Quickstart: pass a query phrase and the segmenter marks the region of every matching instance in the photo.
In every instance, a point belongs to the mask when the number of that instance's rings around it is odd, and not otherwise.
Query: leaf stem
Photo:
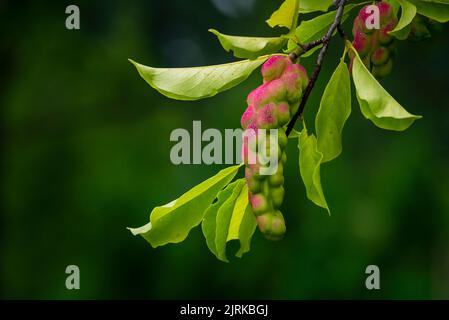
[[[294,115],[288,124],[286,132],[287,136],[291,133],[297,120],[302,114],[305,108],[308,99],[316,82],[321,70],[322,64],[332,36],[337,29],[341,36],[345,38],[344,30],[340,27],[345,5],[347,0],[337,0],[333,2],[337,8],[335,17],[333,22],[326,34],[320,39],[305,45],[300,46],[291,53],[290,53],[289,57],[293,62],[302,54],[307,51],[302,51],[305,49],[309,50],[321,44],[324,44],[320,51],[317,58],[316,65],[307,87],[303,94],[298,111]]]

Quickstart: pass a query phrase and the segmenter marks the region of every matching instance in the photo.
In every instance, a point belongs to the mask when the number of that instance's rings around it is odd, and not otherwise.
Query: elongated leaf
[[[327,11],[332,4],[332,0],[300,0],[299,3],[299,12],[302,13],[307,13],[317,11],[323,11],[323,12]]]
[[[318,151],[316,138],[313,134],[309,135],[305,126],[299,137],[299,147],[300,151],[299,160],[300,173],[305,186],[308,199],[317,205],[325,209],[330,213],[322,188],[321,182],[320,169],[323,157],[323,155]]]
[[[264,55],[275,53],[280,51],[284,47],[288,40],[286,38],[278,37],[250,37],[234,36],[222,34],[213,29],[208,30],[217,36],[223,48],[228,52],[232,51],[233,55],[239,58],[250,59],[254,59]]]
[[[213,96],[220,92],[227,90],[237,85],[247,79],[250,74],[263,63],[266,61],[267,57],[262,57],[255,60],[245,60],[233,63],[201,67],[183,68],[156,68],[145,66],[130,60],[134,64],[142,78],[151,86],[162,94],[170,98],[180,100],[197,100]]]
[[[416,6],[405,0],[397,0],[401,6],[401,16],[398,24],[395,29],[390,32],[390,34],[401,40],[405,40],[408,36],[410,32],[410,25],[416,15],[417,11]]]
[[[244,212],[240,225],[239,234],[240,248],[235,256],[240,258],[246,253],[250,251],[251,240],[257,226],[257,222],[254,214],[251,208],[248,203]]]
[[[202,230],[206,240],[207,245],[210,250],[214,255],[218,256],[215,242],[216,236],[216,221],[217,213],[220,208],[232,195],[236,186],[237,186],[237,181],[230,184],[223,190],[219,192],[217,197],[217,201],[209,206],[205,211],[202,223]]]
[[[351,113],[351,98],[350,77],[347,65],[342,59],[336,69],[327,85],[321,100],[320,107],[316,117],[315,124],[317,135],[317,142],[318,150],[322,153],[323,157],[322,162],[328,162],[338,157],[342,151],[342,132],[345,124]]]
[[[235,206],[233,210],[231,220],[229,225],[229,229],[227,237],[227,242],[234,240],[240,240],[240,248],[236,255],[238,257],[242,257],[242,255],[250,250],[250,245],[251,239],[253,235],[257,225],[256,219],[249,204],[248,197],[248,188],[245,182],[237,200],[236,201]]]
[[[449,2],[442,0],[434,1],[412,0],[406,0],[416,6],[418,13],[425,16],[435,20],[441,23],[449,22]]]
[[[277,26],[289,28],[291,30],[295,28],[297,23],[299,6],[298,5],[300,0],[285,0],[282,4],[279,9],[275,11],[267,21],[268,25],[273,28]]]
[[[310,20],[306,20],[301,22],[299,26],[296,30],[296,35],[301,43],[307,43],[322,38],[326,33],[334,20],[337,11],[331,11],[331,12],[324,14],[318,16]],[[346,6],[342,18],[342,23],[347,19],[351,10],[356,7],[365,3],[361,3],[359,4],[350,4]]]
[[[231,182],[241,165],[237,165],[221,170],[219,173],[191,189],[179,198],[163,206],[157,207],[152,210],[150,217],[150,223],[140,228],[135,229],[129,228],[134,235],[140,235],[144,238],[155,248],[170,243],[178,243],[183,241],[188,235],[191,229],[196,226],[202,221],[204,212],[216,197],[218,192]]]
[[[226,243],[235,239],[240,241],[240,248],[236,255],[238,257],[242,257],[242,255],[250,250],[250,244],[252,236],[256,228],[256,220],[254,215],[249,206],[248,199],[248,190],[245,179],[240,179],[231,184],[223,191],[218,195],[218,201],[210,206],[205,213],[202,225],[203,232],[210,250],[220,261],[228,262],[226,255]]]
[[[218,210],[216,218],[216,235],[215,242],[217,253],[217,258],[223,261],[228,262],[226,255],[226,246],[230,225],[236,202],[240,195],[243,187],[246,183],[245,179],[239,179],[237,184],[233,191],[232,195],[228,198]]]
[[[367,69],[356,52],[352,47],[352,50],[355,56],[353,63],[353,68],[352,72],[358,100],[362,112],[365,117],[373,122],[377,126],[384,129],[399,131],[402,131],[408,128],[416,119],[420,119],[421,117],[409,113],[382,87]]]

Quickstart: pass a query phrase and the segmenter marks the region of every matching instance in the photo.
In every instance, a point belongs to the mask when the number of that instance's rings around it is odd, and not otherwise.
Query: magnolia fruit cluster
[[[288,57],[282,56],[272,56],[262,67],[263,84],[249,94],[247,100],[248,106],[241,119],[241,124],[246,133],[243,143],[243,158],[246,166],[245,175],[249,191],[249,202],[257,218],[258,227],[268,240],[280,240],[286,232],[285,222],[282,214],[279,210],[284,198],[284,181],[283,170],[286,159],[285,148],[287,144],[287,136],[284,128],[298,109],[301,97],[309,81],[306,70],[301,65],[292,63]],[[265,157],[276,158],[278,164],[276,171],[268,175],[261,174],[261,169],[269,165],[264,161],[260,161]],[[277,154],[272,157],[270,147],[273,142],[277,144]],[[270,134],[270,129],[277,129],[277,140]],[[264,129],[265,139],[259,141],[263,136],[260,129]]]
[[[395,46],[395,41],[393,36],[388,33],[397,26],[398,20],[391,5],[385,2],[380,2],[376,4],[379,10],[379,15],[380,29],[373,28],[373,13],[369,10],[368,6],[363,7],[354,21],[352,33],[354,37],[353,44],[364,64],[376,78],[382,78],[391,73],[393,65],[393,58]],[[353,55],[350,59],[354,59]]]

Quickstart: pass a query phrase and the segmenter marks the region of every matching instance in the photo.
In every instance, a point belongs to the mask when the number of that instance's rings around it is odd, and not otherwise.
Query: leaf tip
[[[208,32],[212,33],[217,36],[219,35],[219,33],[216,29],[210,28],[209,27]]]
[[[135,61],[129,58],[127,60],[135,67],[138,69],[139,63],[138,63]]]
[[[141,235],[148,232],[152,229],[152,225],[151,222],[150,222],[145,225],[141,227],[136,228],[132,228],[128,227],[127,228],[134,236]]]

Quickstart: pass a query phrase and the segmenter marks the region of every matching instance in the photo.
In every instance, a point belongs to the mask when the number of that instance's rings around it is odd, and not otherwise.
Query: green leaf
[[[326,34],[334,20],[337,11],[331,11],[331,12],[324,14],[318,16],[310,20],[306,20],[301,22],[299,26],[296,30],[296,35],[300,42],[304,44],[322,38]],[[342,23],[348,18],[350,11],[354,8],[365,3],[361,3],[359,4],[350,4],[346,6],[342,18]]]
[[[248,187],[245,183],[237,200],[233,211],[229,227],[229,230],[227,238],[227,242],[234,240],[240,240],[240,248],[236,255],[238,257],[242,257],[242,255],[250,250],[251,239],[257,226],[256,218],[249,204],[248,195]]]
[[[342,59],[333,74],[326,88],[322,97],[319,110],[316,117],[315,124],[317,135],[317,142],[318,150],[322,153],[323,157],[322,162],[328,162],[338,157],[342,151],[342,132],[345,124],[351,113],[351,98],[350,77],[347,65]]]
[[[240,196],[243,187],[246,183],[245,179],[240,179],[237,184],[230,198],[226,200],[223,204],[219,209],[217,213],[216,220],[216,236],[215,241],[217,253],[217,258],[223,261],[228,262],[226,255],[226,246],[230,224],[236,203],[237,198]],[[245,195],[248,197],[248,194]]]
[[[282,4],[279,9],[275,11],[267,21],[266,21],[270,27],[277,27],[275,26],[285,27],[291,30],[295,29],[296,27],[298,16],[298,11],[299,7],[298,5],[300,0],[285,0]]]
[[[311,12],[320,11],[326,12],[332,4],[332,0],[300,0],[299,3],[299,12],[302,13],[307,13]]]
[[[377,126],[384,129],[402,131],[408,128],[416,119],[420,119],[422,117],[413,115],[408,112],[382,87],[367,69],[361,60],[353,46],[351,49],[355,55],[352,72],[358,100],[362,112],[365,117],[373,122]]]
[[[206,241],[208,247],[212,253],[217,256],[217,251],[215,242],[216,236],[216,225],[217,227],[216,219],[217,213],[220,208],[232,195],[237,184],[237,181],[230,184],[223,190],[218,193],[217,197],[217,201],[209,206],[205,211],[202,223],[202,230],[205,237]]]
[[[440,4],[444,4],[449,5],[449,0],[419,0],[417,1],[427,2]]]
[[[228,52],[232,51],[234,55],[239,58],[252,59],[258,58],[260,56],[275,53],[280,51],[284,47],[288,40],[284,38],[280,37],[247,37],[226,35],[219,33],[217,30],[211,29],[209,31],[217,36],[223,48]]]
[[[300,152],[299,159],[300,173],[305,186],[308,199],[317,205],[325,209],[330,213],[322,188],[321,182],[320,171],[321,164],[324,156],[318,151],[316,137],[312,134],[308,136],[307,130],[304,125],[304,128],[299,137],[299,146]]]
[[[266,61],[267,57],[260,57],[259,59],[253,60],[245,60],[227,64],[200,67],[184,68],[156,68],[145,66],[130,60],[130,62],[134,64],[142,78],[151,86],[162,94],[170,98],[180,100],[197,100],[214,96],[220,92],[227,90],[237,85],[247,79],[250,74],[263,63]]]
[[[295,139],[299,138],[301,133],[298,131],[294,129],[293,128],[288,137],[288,139]]]
[[[257,227],[257,223],[256,218],[250,206],[247,205],[242,218],[240,226],[239,234],[240,248],[235,256],[240,258],[246,253],[250,251],[250,246],[252,237]]]
[[[226,243],[235,239],[240,241],[240,248],[236,255],[238,257],[249,251],[251,239],[256,227],[256,220],[249,206],[248,197],[248,191],[245,179],[240,179],[230,185],[218,195],[218,201],[210,206],[205,213],[202,225],[202,230],[209,248],[220,261],[228,262],[226,255]]]
[[[417,7],[405,0],[397,0],[401,6],[401,16],[399,22],[395,29],[390,32],[390,34],[401,40],[405,40],[408,36],[411,28],[410,25],[417,13]]]
[[[150,243],[155,248],[170,243],[179,243],[186,239],[191,229],[198,225],[202,221],[204,212],[216,197],[218,192],[231,182],[241,165],[237,165],[222,170],[214,176],[196,186],[177,199],[163,206],[157,207],[152,210],[150,217],[150,223],[140,228],[132,229],[129,230],[135,235],[140,235]]]
[[[425,16],[435,20],[441,23],[449,22],[449,1],[443,0],[434,1],[412,0],[407,0],[416,6],[418,13]]]
[[[401,6],[400,5],[398,1],[399,0],[383,0],[388,3],[392,6],[394,14],[397,15]]]

